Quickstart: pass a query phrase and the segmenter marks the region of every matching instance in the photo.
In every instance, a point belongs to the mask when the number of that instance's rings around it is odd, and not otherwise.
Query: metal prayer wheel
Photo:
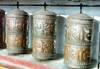
[[[27,51],[28,47],[28,25],[29,27],[28,23],[29,15],[24,11],[17,9],[15,10],[10,11],[7,15],[7,38],[6,36],[7,41],[6,39],[7,45],[7,50],[10,54],[14,54],[25,53]]]
[[[6,47],[5,38],[5,11],[0,9],[0,49],[2,49]]]
[[[65,38],[66,36],[65,44],[64,59],[64,63],[67,67],[72,68],[80,68],[78,69],[83,68],[88,68],[93,66],[94,61],[92,59],[92,48],[93,32],[94,22],[93,18],[87,15],[88,14],[79,13],[78,14],[74,14],[69,16],[67,19],[66,31]]]
[[[46,10],[42,10],[42,11],[37,12],[34,14],[33,15],[33,27],[32,34],[33,32],[33,37],[32,44],[33,42],[32,47],[33,53],[32,54],[36,59],[41,60],[52,59],[54,57],[55,51],[54,53],[55,49],[55,26],[56,22],[55,24],[56,16],[56,14],[50,11]]]

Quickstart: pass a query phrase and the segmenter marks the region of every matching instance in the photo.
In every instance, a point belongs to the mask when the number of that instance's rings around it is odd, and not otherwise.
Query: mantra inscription
[[[33,35],[38,36],[44,35],[45,37],[45,35],[48,36],[48,35],[52,36],[54,33],[53,34],[54,27],[54,23],[40,23],[34,22]]]
[[[77,29],[78,28],[71,28],[67,27],[66,32],[66,38],[70,40],[76,40],[87,41],[91,40],[91,35],[92,29],[85,28],[81,28]],[[75,31],[71,32],[72,29],[73,29]]]
[[[70,27],[66,26],[66,32],[65,36],[67,41],[69,40],[70,42],[70,40],[76,42],[80,42],[78,41],[83,42],[90,42],[91,41],[92,33],[92,29],[88,28],[76,27]]]
[[[25,32],[26,29],[27,31],[27,19],[25,18],[10,18],[9,16],[7,23],[7,31],[10,32]]]
[[[8,46],[13,47],[24,47],[26,42],[25,43],[25,38],[22,36],[15,35],[11,35],[9,36],[8,34],[7,39],[7,46],[10,47]],[[19,35],[20,35],[20,34],[19,33]]]
[[[88,61],[86,62],[90,61],[90,48],[84,48],[83,46],[83,49],[76,48],[74,49],[75,48],[70,48],[66,46],[65,45],[65,49],[64,53],[65,51],[64,56],[66,61],[68,61],[72,62],[70,61],[74,62],[72,61],[77,62],[85,62]]]
[[[52,53],[53,51],[53,41],[41,40],[33,40],[33,50],[34,52],[43,53]]]

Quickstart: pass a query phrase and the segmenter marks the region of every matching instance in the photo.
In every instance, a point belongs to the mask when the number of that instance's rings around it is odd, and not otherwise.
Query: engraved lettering
[[[83,55],[83,51],[81,50],[74,50],[75,53],[72,53],[71,56],[74,55],[75,57],[74,58],[78,61],[83,61],[82,57]]]
[[[16,38],[15,42],[16,46],[22,47],[23,45],[23,38]]]
[[[22,47],[23,45],[23,37],[18,37],[14,35],[12,36],[7,37],[7,46],[16,47],[14,46],[18,47]]]
[[[17,31],[22,32],[23,32],[26,27],[25,28],[26,24],[25,26],[26,22],[26,20],[22,18],[23,19],[15,18],[9,18],[7,22],[7,31],[15,32],[19,32]]]
[[[44,32],[45,30],[44,35],[46,34],[49,35],[52,35],[53,31],[53,26],[54,28],[53,23],[47,23],[49,24],[44,24]]]
[[[35,40],[34,39],[33,44],[34,48],[33,46],[34,50],[32,51],[40,52],[41,53],[45,52],[48,53],[53,52],[53,42],[51,41],[43,41]]]
[[[20,32],[23,31],[23,26],[25,22],[23,21],[18,20],[16,23],[16,29],[20,31]]]
[[[65,59],[68,59],[68,48],[69,47],[65,46],[64,55]]]
[[[85,37],[89,40],[91,40],[91,35],[92,29],[85,29],[89,31],[89,32],[85,34]]]
[[[12,36],[13,37],[7,37],[7,46],[15,47],[14,46],[14,39],[16,39]]]
[[[70,50],[71,49],[66,46],[65,47],[64,56],[66,60],[74,59],[72,60],[75,61],[79,61],[83,62],[86,61],[90,61],[90,49],[86,49],[88,48],[81,50],[83,49],[72,49]]]
[[[43,34],[43,31],[42,26],[43,28],[42,24],[34,23],[34,27],[33,31],[34,29],[34,34],[38,34],[39,35]]]
[[[66,34],[65,35],[66,39],[76,41],[76,42],[79,41],[90,41],[92,36],[91,35],[92,29],[84,28],[70,28],[66,26]]]
[[[33,34],[37,36],[44,35],[44,36],[47,35],[53,35],[54,23],[40,23],[34,22],[34,25]]]
[[[35,41],[34,39],[34,49],[38,52],[43,52],[43,45],[41,41]]]
[[[65,33],[66,39],[70,39],[70,31],[69,27],[66,26],[67,30],[66,28],[66,35]]]
[[[78,34],[77,36],[79,40],[84,41],[84,29],[80,28],[82,29],[77,30],[79,31],[75,33],[79,33]]]
[[[85,60],[89,61],[90,59],[90,49],[86,49],[83,51],[85,51],[84,55],[83,55]]]
[[[53,47],[52,46],[53,42],[51,41],[43,41],[43,45],[44,49],[43,47],[44,51],[45,52],[50,53],[48,52],[53,52]]]

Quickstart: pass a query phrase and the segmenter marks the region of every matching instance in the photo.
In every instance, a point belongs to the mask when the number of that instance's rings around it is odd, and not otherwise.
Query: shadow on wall
[[[98,59],[98,54],[99,56],[98,51],[98,46],[100,45],[99,38],[99,21],[97,20],[93,20],[95,21],[94,24],[95,22],[94,27],[94,31],[93,29],[94,33],[92,45],[92,58],[97,59]],[[94,17],[94,19],[95,19],[95,18]],[[99,42],[99,43],[98,44],[98,42]]]
[[[67,17],[58,15],[57,20],[57,34],[56,39],[57,37],[57,43],[56,52],[60,54],[64,54],[64,50],[65,38],[65,30],[66,22],[66,18]]]
[[[33,25],[32,21],[33,19],[31,14],[29,17],[29,46],[27,47],[32,48],[32,25]]]

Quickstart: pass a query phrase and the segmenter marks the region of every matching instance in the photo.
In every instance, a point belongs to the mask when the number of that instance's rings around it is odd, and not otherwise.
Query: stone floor
[[[47,66],[53,67],[59,69],[69,69],[65,67],[63,63],[63,55],[57,54],[56,59],[43,61],[39,61],[34,58],[31,53],[31,49],[30,48],[30,52],[27,54],[13,55],[9,55],[6,50],[7,49],[2,49],[4,50],[0,50],[0,55],[2,55],[14,58],[23,60],[28,61],[33,63],[42,65]],[[96,69],[98,68],[94,68],[92,69]]]

